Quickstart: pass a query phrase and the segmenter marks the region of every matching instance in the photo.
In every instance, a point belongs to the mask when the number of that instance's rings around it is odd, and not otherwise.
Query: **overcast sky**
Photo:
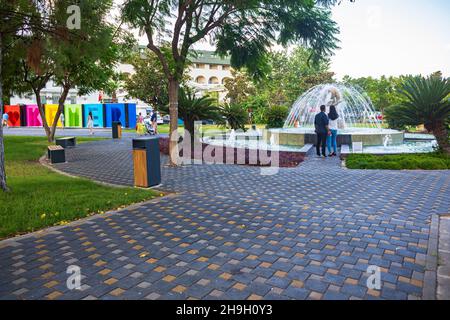
[[[353,3],[344,0],[333,8],[333,18],[338,24],[341,32],[339,36],[341,49],[337,50],[332,58],[331,71],[335,72],[338,79],[347,74],[353,77],[368,76],[378,77],[383,75],[418,74],[427,75],[438,70],[442,71],[445,76],[450,77],[450,0],[357,0]],[[195,48],[202,49],[213,49],[208,43],[196,44]],[[141,44],[146,44],[145,38],[140,38]]]
[[[339,25],[341,32],[339,36],[341,49],[337,51],[332,60],[331,68],[339,78],[346,74],[353,76],[370,76],[409,74],[422,74],[426,75],[438,70],[442,71],[445,76],[450,76],[450,0],[356,0],[355,4],[344,1],[333,9],[333,18]]]

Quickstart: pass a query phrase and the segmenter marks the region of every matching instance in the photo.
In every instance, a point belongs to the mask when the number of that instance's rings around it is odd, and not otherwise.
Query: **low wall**
[[[213,146],[202,142],[202,152],[197,154],[191,153],[191,159],[200,160],[204,162],[213,162],[223,164],[233,164],[265,167],[274,165],[276,165],[267,161],[271,158],[278,159],[278,167],[296,167],[306,158],[306,152],[274,151],[262,151],[239,148]],[[160,152],[166,155],[169,155],[169,137],[159,138],[159,144]],[[210,159],[205,159],[205,154],[211,157],[213,161]],[[181,151],[179,156],[183,157],[183,152]]]

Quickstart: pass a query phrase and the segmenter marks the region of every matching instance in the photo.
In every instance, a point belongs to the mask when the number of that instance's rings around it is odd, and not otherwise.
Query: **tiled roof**
[[[230,65],[230,57],[228,56],[222,57],[218,55],[216,55],[214,51],[200,50],[191,50],[189,56],[189,60],[193,63],[215,64],[226,65]],[[140,50],[144,50],[147,46],[141,45],[139,47]]]
[[[230,65],[230,57],[219,57],[221,56],[214,54],[216,53],[212,51],[200,50],[192,50],[190,55],[189,56],[190,61],[194,63],[216,64],[226,65]]]

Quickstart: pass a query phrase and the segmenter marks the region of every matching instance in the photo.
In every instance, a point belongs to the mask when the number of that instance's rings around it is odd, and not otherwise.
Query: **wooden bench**
[[[65,161],[65,150],[62,146],[58,145],[50,145],[52,146],[48,146],[48,158],[49,158],[51,163],[64,163]]]
[[[56,141],[56,145],[62,146],[64,148],[75,147],[76,145],[76,137],[63,137],[61,138],[57,138]]]

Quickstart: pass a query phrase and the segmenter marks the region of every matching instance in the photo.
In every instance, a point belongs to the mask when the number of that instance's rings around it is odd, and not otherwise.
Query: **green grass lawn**
[[[412,170],[420,169],[423,170],[443,170],[450,169],[450,156],[444,154],[439,152],[432,152],[434,153],[416,154],[388,155],[381,156],[364,154],[350,154],[346,160],[346,167],[352,169],[376,169],[399,170],[407,169]]]
[[[146,190],[131,188],[117,188],[100,185],[86,179],[72,178],[55,173],[39,164],[38,160],[44,153],[48,144],[45,137],[24,137],[6,136],[5,144],[6,170],[10,192],[6,193],[0,192],[0,238],[33,231],[52,225],[64,224],[70,221],[123,206],[147,200],[159,195],[155,190]],[[84,138],[76,138],[79,143],[100,139]]]
[[[204,125],[202,126],[204,133],[205,131],[205,135],[208,135],[208,131],[215,132],[219,131],[221,132],[225,132],[229,130],[225,128],[225,127],[217,125]],[[168,134],[169,132],[169,124],[159,124],[158,127],[158,132],[162,134]],[[184,129],[184,125],[182,125],[178,127],[179,134],[180,133],[182,133]],[[124,132],[134,133],[136,131],[133,129],[124,129]],[[265,128],[265,125],[257,125],[255,126],[259,129]],[[250,125],[246,125],[247,130],[248,129],[252,128],[251,127]]]

